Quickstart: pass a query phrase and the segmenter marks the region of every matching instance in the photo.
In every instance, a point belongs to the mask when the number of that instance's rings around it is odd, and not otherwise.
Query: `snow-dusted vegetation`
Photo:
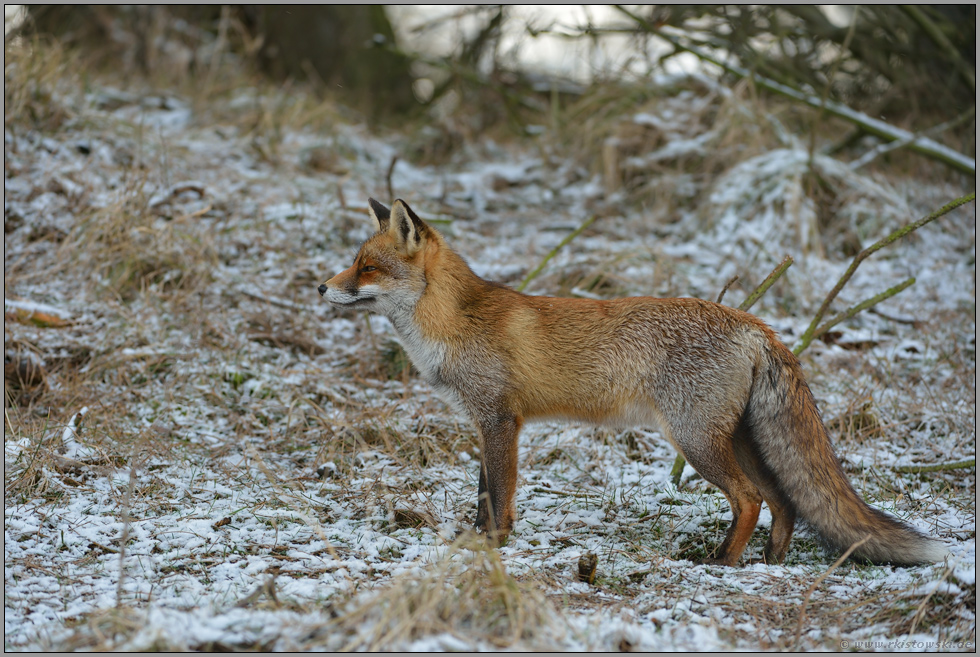
[[[459,137],[459,116],[375,130],[298,88],[250,87],[205,95],[101,77],[82,79],[56,48],[8,47],[5,60],[4,202],[5,372],[4,461],[5,650],[488,650],[975,649],[975,466],[917,470],[975,458],[975,203],[967,204],[867,259],[834,304],[835,313],[914,276],[915,285],[837,327],[802,353],[801,360],[847,474],[864,499],[946,544],[947,561],[913,568],[842,562],[800,527],[783,565],[695,566],[723,540],[731,514],[724,496],[687,467],[676,486],[669,477],[675,453],[652,426],[618,430],[548,423],[527,426],[521,436],[516,528],[505,546],[492,551],[463,531],[475,520],[480,445],[474,429],[414,374],[385,319],[329,308],[315,287],[348,265],[370,230],[366,199],[405,198],[484,277],[515,286],[569,233],[594,214],[596,221],[558,253],[529,285],[529,293],[602,298],[637,295],[715,297],[734,275],[723,302],[737,306],[788,253],[796,262],[754,308],[792,348],[855,252],[972,189],[975,183],[936,164],[918,164],[930,174],[848,167],[843,159],[810,153],[805,139],[791,136],[796,109],[699,76],[664,78],[619,113],[597,110],[603,94],[568,105],[544,133],[521,138],[469,134],[446,155],[432,156],[447,135]],[[771,516],[764,508],[746,560],[760,559]],[[591,552],[598,559],[594,582],[579,581],[579,561]]]

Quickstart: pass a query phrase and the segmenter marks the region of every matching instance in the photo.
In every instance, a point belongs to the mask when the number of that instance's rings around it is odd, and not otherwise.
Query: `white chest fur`
[[[401,343],[412,363],[422,376],[436,391],[440,396],[458,412],[465,413],[466,409],[458,392],[442,375],[447,356],[447,349],[445,343],[425,337],[409,312],[394,312],[388,316],[399,337]]]

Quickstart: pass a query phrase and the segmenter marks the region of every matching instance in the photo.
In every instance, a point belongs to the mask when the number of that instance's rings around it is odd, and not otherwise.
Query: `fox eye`
[[[362,273],[367,273],[372,272],[377,270],[377,267],[370,265],[366,265],[360,269],[361,274]]]

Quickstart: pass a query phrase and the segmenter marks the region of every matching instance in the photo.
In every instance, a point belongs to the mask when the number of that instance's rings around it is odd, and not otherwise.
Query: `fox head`
[[[318,287],[319,295],[336,306],[359,307],[386,315],[413,307],[424,291],[426,284],[423,260],[429,243],[440,239],[437,233],[420,219],[402,199],[396,200],[390,210],[374,199],[369,199],[369,213],[377,232],[361,246],[352,266],[334,276]]]

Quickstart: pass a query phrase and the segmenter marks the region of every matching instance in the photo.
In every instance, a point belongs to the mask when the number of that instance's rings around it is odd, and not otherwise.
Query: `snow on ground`
[[[599,177],[543,147],[479,143],[446,165],[419,166],[404,157],[405,137],[339,123],[322,131],[288,127],[274,146],[239,123],[214,122],[184,99],[96,87],[71,102],[75,117],[60,130],[43,134],[22,126],[5,127],[5,307],[67,318],[67,327],[5,320],[5,352],[29,354],[47,370],[46,393],[7,412],[5,431],[5,649],[112,648],[127,650],[202,648],[471,650],[475,649],[698,650],[805,648],[973,649],[975,638],[975,470],[898,474],[896,466],[943,464],[975,456],[975,205],[958,211],[867,261],[836,307],[843,308],[915,275],[917,284],[881,306],[882,315],[863,314],[805,352],[804,365],[851,479],[868,500],[948,545],[947,563],[913,568],[844,564],[821,580],[834,561],[801,529],[785,565],[726,568],[691,564],[721,542],[731,514],[722,495],[686,468],[679,488],[669,481],[674,452],[650,426],[623,431],[554,424],[529,425],[522,435],[517,528],[498,556],[453,548],[454,533],[474,519],[479,460],[476,434],[400,362],[387,321],[334,310],[320,300],[314,287],[347,265],[368,233],[367,197],[388,201],[384,178],[394,156],[401,155],[390,180],[395,193],[436,225],[479,274],[516,285],[566,234],[595,212],[601,219],[559,254],[529,289],[536,294],[579,289],[593,295],[715,296],[733,273],[744,279],[725,299],[736,306],[787,252],[798,262],[755,309],[793,345],[849,259],[813,248],[814,235],[795,228],[818,224],[818,208],[800,194],[807,154],[789,147],[739,162],[703,192],[704,204],[669,221],[620,196],[606,197]],[[844,217],[863,246],[959,194],[953,184],[926,188],[861,177],[822,157],[821,172],[852,205]],[[496,562],[505,574],[494,596],[519,585],[529,624],[515,631],[515,612],[466,614],[467,600],[431,577],[457,566],[493,570]],[[576,580],[578,559],[589,552],[598,556],[598,580],[592,585]],[[760,558],[770,518],[765,508],[746,558]],[[389,611],[414,590],[419,602],[406,617]],[[326,170],[308,164],[317,151],[337,158]],[[442,611],[426,611],[428,599],[455,601]],[[662,126],[665,120],[642,112],[636,120]]]

